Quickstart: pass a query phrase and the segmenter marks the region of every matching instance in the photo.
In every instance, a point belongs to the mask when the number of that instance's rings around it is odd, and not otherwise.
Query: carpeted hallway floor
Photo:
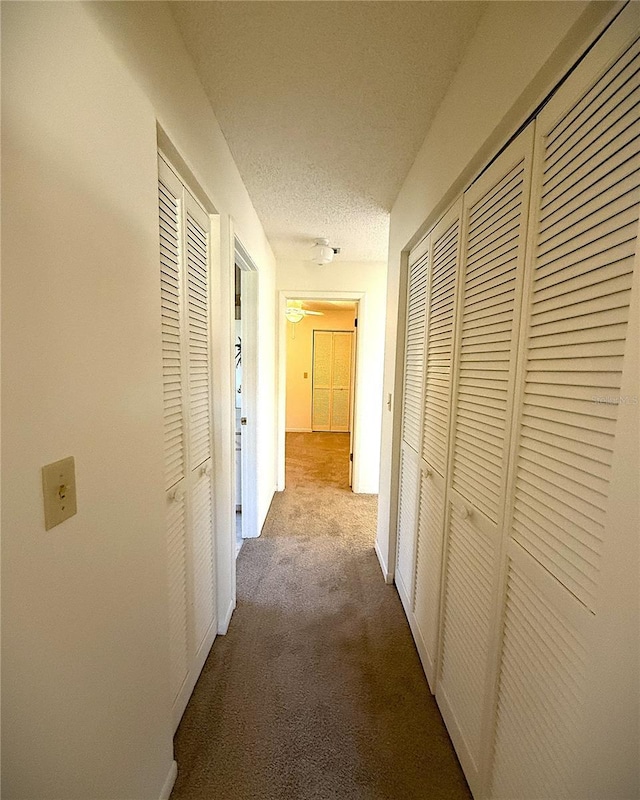
[[[376,496],[354,495],[348,488],[348,434],[287,434],[287,490],[276,495],[260,539],[246,541],[238,559],[238,604],[226,636],[217,638],[174,740],[179,775],[170,800],[394,800],[457,800],[471,796],[422,671],[396,590],[384,584],[373,548],[376,520]]]

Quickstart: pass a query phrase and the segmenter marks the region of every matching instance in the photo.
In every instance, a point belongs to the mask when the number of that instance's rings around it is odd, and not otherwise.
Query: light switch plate
[[[75,462],[72,456],[42,467],[42,474],[44,501],[45,529],[49,530],[77,513],[75,471]]]

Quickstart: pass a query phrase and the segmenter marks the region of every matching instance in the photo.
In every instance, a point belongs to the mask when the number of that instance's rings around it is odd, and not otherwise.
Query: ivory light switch
[[[72,456],[42,467],[42,474],[44,501],[45,529],[49,530],[77,513],[75,473],[75,464]]]

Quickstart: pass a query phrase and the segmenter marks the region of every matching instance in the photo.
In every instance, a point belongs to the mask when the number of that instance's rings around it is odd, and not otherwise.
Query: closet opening
[[[349,300],[312,299],[287,298],[285,312],[286,338],[286,395],[285,428],[286,485],[290,487],[309,485],[332,485],[338,488],[351,489],[353,480],[353,448],[356,348],[358,301]]]

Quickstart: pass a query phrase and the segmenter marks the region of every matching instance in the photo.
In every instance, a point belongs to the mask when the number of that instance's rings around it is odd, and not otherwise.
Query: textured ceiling
[[[485,2],[313,2],[172,2],[170,6],[277,259],[308,259],[314,238],[324,236],[342,250],[336,261],[386,261],[389,212],[477,24]]]

